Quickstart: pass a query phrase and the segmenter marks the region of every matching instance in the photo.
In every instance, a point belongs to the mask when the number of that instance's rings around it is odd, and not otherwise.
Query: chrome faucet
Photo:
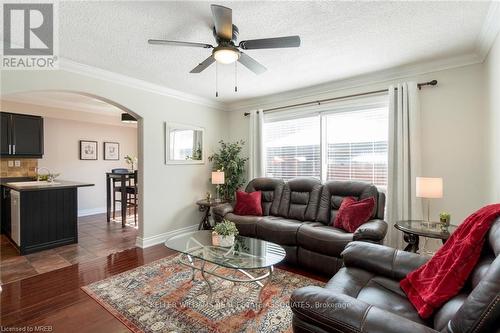
[[[37,181],[39,181],[41,180],[41,176],[40,172],[41,170],[45,170],[47,173],[48,179],[46,179],[50,182],[51,181],[50,178],[51,174],[49,169],[44,167],[39,167],[41,168],[36,168]]]

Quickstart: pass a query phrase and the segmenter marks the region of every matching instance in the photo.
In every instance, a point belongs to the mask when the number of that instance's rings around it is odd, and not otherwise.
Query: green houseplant
[[[234,245],[235,237],[238,233],[238,229],[234,223],[228,220],[224,219],[221,223],[216,224],[213,230],[212,235],[212,243],[216,246],[229,247]]]
[[[451,217],[450,213],[445,212],[441,212],[439,215],[441,224],[441,228],[444,232],[445,231],[447,230],[449,225],[450,225],[450,221]]]
[[[219,151],[208,157],[208,161],[213,162],[213,169],[223,171],[225,175],[225,183],[217,187],[219,196],[229,201],[233,199],[236,191],[239,188],[244,185],[245,179],[244,175],[245,173],[245,166],[248,159],[247,157],[242,157],[241,155],[245,142],[242,140],[234,142],[228,142],[220,141],[220,147]]]

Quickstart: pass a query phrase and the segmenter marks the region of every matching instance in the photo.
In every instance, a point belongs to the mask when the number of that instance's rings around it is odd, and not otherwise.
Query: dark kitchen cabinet
[[[11,222],[10,218],[11,214],[10,208],[11,210],[10,201],[10,190],[0,185],[0,195],[1,193],[0,202],[0,212],[1,226],[1,230],[2,234],[10,235],[11,229]]]
[[[30,157],[41,158],[43,154],[44,143],[43,134],[43,118],[38,116],[8,113],[1,112],[1,127],[2,131],[1,138],[1,155],[4,157]]]
[[[0,153],[2,156],[11,154],[10,147],[11,135],[10,131],[10,127],[11,119],[10,114],[2,113],[0,113]]]

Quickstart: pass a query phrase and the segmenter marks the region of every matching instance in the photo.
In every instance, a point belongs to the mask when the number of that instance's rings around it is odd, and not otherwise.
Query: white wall
[[[488,55],[485,65],[486,99],[486,104],[488,113],[489,129],[489,144],[488,148],[489,176],[489,201],[498,203],[500,200],[500,33],[496,38],[494,45]]]
[[[132,83],[110,77],[104,74],[100,80],[92,74],[88,75],[61,70],[55,71],[8,71],[2,72],[1,84],[2,94],[39,90],[58,90],[82,92],[100,97],[118,104],[128,110],[139,118],[139,169],[143,171],[139,179],[143,189],[141,197],[143,204],[139,212],[142,222],[139,229],[138,245],[146,245],[164,241],[169,232],[185,227],[192,226],[199,222],[200,214],[195,204],[196,200],[203,196],[205,192],[213,189],[209,181],[211,166],[208,162],[203,165],[164,165],[164,122],[168,121],[205,127],[207,154],[211,154],[218,146],[218,141],[227,138],[226,129],[225,112],[193,102],[172,97],[170,93],[144,88],[139,88]]]
[[[431,215],[436,220],[440,211],[449,211],[452,216],[452,223],[457,224],[488,201],[488,181],[485,162],[488,158],[485,131],[487,127],[486,113],[484,109],[483,73],[482,64],[468,66],[436,72],[353,88],[334,91],[289,100],[290,104],[387,88],[392,83],[404,81],[413,81],[422,82],[434,79],[439,81],[438,87],[425,87],[420,92],[422,123],[422,176],[444,177],[444,198],[432,200]],[[242,115],[245,109],[231,114],[230,136],[232,140],[243,139],[248,141],[248,119]],[[283,102],[267,103],[264,108],[288,104]]]
[[[137,156],[137,129],[117,126],[104,125],[82,122],[49,118],[45,118],[44,122],[45,136],[45,155],[39,162],[39,167],[46,167],[52,172],[61,173],[60,179],[94,183],[94,187],[88,188],[79,188],[79,215],[86,215],[104,212],[106,207],[106,194],[105,173],[114,168],[128,168],[123,158],[127,155]],[[98,141],[98,161],[79,160],[79,143],[82,139],[87,140]],[[120,161],[103,160],[103,145],[104,141],[120,143]]]
[[[46,167],[53,173],[60,173],[59,179],[96,184],[92,187],[83,187],[78,190],[78,212],[79,216],[101,213],[105,212],[106,206],[106,194],[105,173],[114,168],[128,168],[123,158],[127,155],[137,156],[137,127],[123,124],[117,117],[95,115],[87,112],[78,112],[74,111],[22,103],[3,101],[1,108],[5,111],[44,116],[44,157],[38,160],[38,167]],[[98,160],[94,161],[79,160],[79,143],[82,139],[87,140],[98,141]],[[120,143],[120,161],[103,160],[103,145],[104,141]]]

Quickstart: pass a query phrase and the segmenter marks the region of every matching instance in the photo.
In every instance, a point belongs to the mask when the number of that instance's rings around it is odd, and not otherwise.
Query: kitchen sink
[[[19,187],[42,186],[48,186],[57,185],[61,184],[57,182],[39,181],[27,181],[25,182],[16,182],[6,183],[9,185]]]

